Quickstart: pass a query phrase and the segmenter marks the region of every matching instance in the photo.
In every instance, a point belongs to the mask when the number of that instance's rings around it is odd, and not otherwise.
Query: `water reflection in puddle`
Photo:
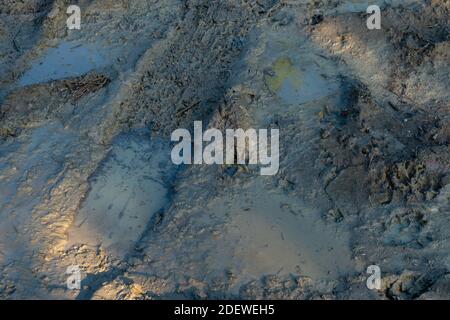
[[[139,238],[146,228],[153,215],[164,207],[169,202],[169,185],[175,168],[170,159],[170,151],[164,142],[156,140],[152,140],[146,135],[127,134],[118,138],[108,156],[99,169],[91,179],[90,191],[79,212],[73,227],[69,233],[69,244],[85,244],[93,246],[101,246],[117,256],[124,256],[133,244]]]
[[[49,49],[46,54],[35,61],[30,68],[22,77],[18,83],[22,86],[28,85],[66,78],[80,76],[92,70],[106,66],[108,62],[105,57],[95,45],[91,44],[87,45],[68,42],[62,42],[56,47]]]

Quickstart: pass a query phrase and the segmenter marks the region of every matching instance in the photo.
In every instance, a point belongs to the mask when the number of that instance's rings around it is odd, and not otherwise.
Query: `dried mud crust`
[[[93,70],[85,75],[19,87],[18,80],[49,41],[53,47],[59,38],[72,42],[75,37],[64,28],[64,7],[68,1],[6,1],[0,12],[10,22],[0,26],[0,36],[7,40],[1,48],[0,117],[0,172],[5,193],[1,193],[0,298],[141,299],[187,298],[302,299],[341,299],[348,298],[401,299],[449,298],[450,245],[449,236],[450,163],[449,50],[448,1],[414,1],[383,7],[382,31],[369,31],[366,27],[366,14],[345,6],[359,1],[278,1],[274,0],[222,1],[193,0],[181,2],[81,1],[87,12],[81,37],[83,41],[120,42],[123,48],[131,44],[140,54],[123,65],[130,52],[121,51],[104,70]],[[163,182],[170,192],[168,203],[152,215],[122,256],[117,256],[100,242],[71,243],[69,229],[92,226],[78,215],[87,201],[96,202],[94,182],[117,145],[114,139],[121,134],[133,140],[135,129],[151,128],[152,136],[167,142],[173,129],[192,126],[194,119],[221,129],[267,125],[281,130],[281,172],[255,189],[259,176],[247,166],[200,166],[182,169]],[[298,93],[283,97],[275,88],[281,67],[311,83],[306,70],[318,74],[331,91],[309,103],[292,103]],[[66,266],[78,264],[85,275],[80,292],[65,289]],[[384,283],[380,291],[370,291],[365,287],[367,265],[380,265]],[[343,267],[343,272],[315,278],[307,267],[323,260]],[[25,21],[33,36],[16,35],[15,18]],[[304,60],[318,66],[318,71],[295,65]],[[304,256],[310,250],[309,265],[297,256],[297,248]],[[257,221],[264,238],[248,221]],[[335,244],[325,248],[319,236]],[[242,257],[241,250],[255,259]],[[297,225],[303,234],[292,232]],[[313,220],[310,230],[303,230]],[[104,232],[98,238],[108,238]]]

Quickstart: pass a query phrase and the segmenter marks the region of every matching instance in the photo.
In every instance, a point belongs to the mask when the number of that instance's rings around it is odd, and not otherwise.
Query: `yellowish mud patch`
[[[268,86],[269,90],[275,93],[279,91],[286,82],[289,82],[291,86],[295,88],[299,88],[302,83],[302,79],[300,73],[294,66],[292,60],[288,57],[280,57],[273,63],[272,70],[275,74],[273,75],[266,75],[265,78],[266,85]]]

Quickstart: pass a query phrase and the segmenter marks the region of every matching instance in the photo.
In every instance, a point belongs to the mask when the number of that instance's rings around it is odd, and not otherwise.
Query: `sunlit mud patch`
[[[16,260],[30,248],[29,235],[29,225],[36,222],[33,218],[33,212],[46,195],[57,185],[64,172],[64,159],[72,150],[78,146],[76,135],[72,132],[63,128],[60,123],[50,123],[46,125],[28,130],[22,134],[15,140],[7,140],[0,144],[0,242],[5,245],[1,246],[0,263],[4,257],[7,262]]]
[[[150,136],[142,134],[121,135],[114,144],[107,158],[92,178],[89,192],[69,232],[68,245],[83,244],[95,247],[101,246],[115,256],[124,256],[146,229],[153,215],[164,207],[169,199],[169,185],[173,172],[174,167],[170,160],[170,151],[167,147],[168,144],[157,140],[151,140]]]
[[[50,48],[44,56],[36,60],[28,71],[20,79],[19,84],[23,86],[71,77],[75,77],[80,76],[92,70],[106,66],[108,62],[103,53],[93,44],[80,44],[69,42],[62,42],[56,47]]]
[[[246,186],[225,198],[217,199],[211,206],[212,210],[228,217],[231,221],[224,236],[228,244],[233,243],[232,256],[224,262],[238,278],[238,283],[251,279],[257,279],[264,275],[275,274],[283,275],[292,273],[310,277],[315,280],[328,279],[336,279],[342,275],[352,273],[353,267],[349,243],[348,232],[326,224],[320,217],[320,212],[285,194],[281,191],[265,185],[263,177],[258,177]],[[224,244],[223,252],[229,252]]]

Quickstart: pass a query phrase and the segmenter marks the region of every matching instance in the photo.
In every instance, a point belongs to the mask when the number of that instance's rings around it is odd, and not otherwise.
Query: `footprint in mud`
[[[149,135],[124,134],[118,138],[104,162],[91,179],[90,184],[90,190],[79,212],[73,225],[69,230],[68,245],[83,244],[96,247],[101,246],[114,255],[123,257],[144,232],[153,215],[164,207],[169,201],[169,187],[174,171],[174,167],[170,160],[170,151],[162,141],[151,140]]]

